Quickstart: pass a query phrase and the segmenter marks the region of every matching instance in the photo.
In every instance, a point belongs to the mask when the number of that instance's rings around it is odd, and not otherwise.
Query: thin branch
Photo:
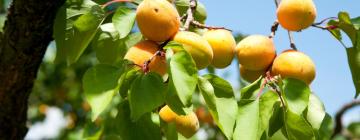
[[[336,113],[335,118],[335,128],[333,133],[331,137],[332,138],[334,138],[337,134],[341,134],[343,129],[342,118],[342,117],[345,113],[345,112],[354,107],[360,105],[360,100],[355,100],[351,102],[346,104]]]
[[[231,32],[233,31],[224,27],[209,26],[201,23],[197,21],[193,20],[192,22],[191,20],[191,25],[195,26],[199,28],[214,29],[224,29],[230,31]]]
[[[131,3],[135,5],[139,5],[137,3],[132,0],[114,0],[110,1],[102,5],[102,8],[105,8],[110,5],[116,3],[123,2],[127,2]]]
[[[144,62],[143,66],[141,66],[142,70],[144,73],[148,73],[149,71],[149,67],[150,63],[154,60],[156,56],[163,57],[165,57],[165,54],[163,48],[164,47],[172,40],[170,39],[167,40],[158,46],[158,50],[154,53],[154,55],[150,57],[147,61]]]
[[[320,25],[324,23],[326,21],[332,19],[337,19],[337,17],[330,17],[326,18],[319,22],[311,24],[314,25]]]
[[[269,38],[273,38],[275,36],[275,32],[277,31],[279,24],[279,23],[276,19],[275,21],[271,27],[271,32],[269,36]]]
[[[274,0],[274,2],[276,6],[276,8],[277,8],[280,2],[278,1],[280,0]]]
[[[188,7],[186,19],[184,26],[184,30],[187,30],[185,31],[189,30],[190,25],[193,20],[194,22],[194,19],[193,14],[196,9],[197,4],[197,0],[190,0],[189,9]]]
[[[294,50],[297,50],[293,37],[291,32],[289,30],[288,33],[290,43],[290,47]]]

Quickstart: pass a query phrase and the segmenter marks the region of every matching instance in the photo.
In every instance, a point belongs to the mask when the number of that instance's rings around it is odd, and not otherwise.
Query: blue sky
[[[311,57],[316,65],[316,78],[311,85],[312,91],[316,93],[321,99],[323,101],[328,112],[332,115],[345,103],[354,99],[355,89],[352,82],[351,75],[348,64],[345,50],[338,41],[337,41],[326,31],[315,28],[309,28],[301,32],[293,34],[297,48]],[[242,33],[247,35],[258,34],[268,35],[270,32],[270,28],[276,18],[276,8],[273,0],[202,0],[207,9],[208,17],[206,24],[211,25],[224,26],[233,30],[234,33]],[[316,22],[320,21],[325,18],[329,17],[336,16],[339,11],[345,11],[349,12],[351,17],[360,16],[360,0],[315,0],[314,2],[317,8],[317,13]],[[287,33],[284,29],[280,27],[277,32],[274,40],[278,53],[290,48]],[[230,70],[232,74],[238,75],[237,71],[236,64],[231,64],[233,65],[226,70]],[[233,79],[229,79],[235,87],[238,81],[234,75]],[[346,37],[345,40],[346,44],[350,46],[350,43]],[[355,114],[359,114],[360,110],[356,110]]]

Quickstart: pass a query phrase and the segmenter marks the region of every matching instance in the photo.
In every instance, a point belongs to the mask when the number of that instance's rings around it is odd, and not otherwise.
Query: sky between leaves
[[[315,28],[309,28],[301,32],[293,34],[297,48],[311,57],[316,65],[316,77],[311,86],[312,90],[319,96],[324,103],[327,111],[332,115],[345,103],[351,101],[355,94],[355,89],[352,82],[351,75],[348,64],[345,50],[338,41],[333,38],[329,32]],[[276,18],[276,8],[273,0],[224,0],[220,1],[214,0],[203,0],[201,1],[207,9],[208,15],[206,24],[210,25],[223,26],[233,30],[233,33],[241,33],[246,35],[257,34],[269,35],[271,26]],[[325,18],[335,16],[336,18],[339,11],[347,11],[352,18],[355,17],[360,16],[360,10],[358,6],[360,1],[356,0],[314,0],[317,10],[316,22],[318,22]],[[278,54],[279,53],[290,48],[287,33],[283,28],[279,27],[274,39]],[[231,75],[238,75],[238,70],[237,66],[234,62],[230,67],[225,70],[218,71],[221,73],[229,69]],[[237,76],[230,76],[230,81],[235,88],[239,86]],[[343,37],[347,45],[351,45],[350,41],[345,37]],[[360,112],[358,108],[354,113],[359,114]]]

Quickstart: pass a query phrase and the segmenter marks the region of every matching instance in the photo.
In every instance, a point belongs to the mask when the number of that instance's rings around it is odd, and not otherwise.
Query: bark
[[[8,10],[7,20],[5,23],[3,33],[0,33],[0,139],[14,140],[17,139],[23,139],[27,131],[26,123],[27,119],[28,98],[31,91],[36,75],[47,47],[52,38],[53,23],[55,18],[56,12],[60,6],[64,4],[65,0],[13,0],[13,2]]]

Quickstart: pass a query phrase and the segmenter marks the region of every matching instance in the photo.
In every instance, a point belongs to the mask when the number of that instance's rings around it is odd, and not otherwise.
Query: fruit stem
[[[342,117],[346,111],[347,111],[352,108],[356,106],[359,106],[360,104],[360,100],[354,100],[351,102],[346,104],[336,113],[335,118],[335,128],[333,133],[331,137],[332,138],[333,138],[338,134],[342,133],[343,127],[342,121]]]
[[[275,36],[275,32],[277,31],[279,24],[278,20],[275,20],[275,21],[271,27],[271,32],[269,36],[269,38],[273,38]]]
[[[288,33],[290,44],[290,46],[292,49],[297,51],[296,45],[295,45],[293,37],[291,32],[289,30]]]
[[[230,31],[231,32],[233,31],[224,27],[209,26],[201,23],[197,21],[193,20],[192,22],[191,20],[191,25],[193,25],[199,28],[214,29],[224,29]]]

